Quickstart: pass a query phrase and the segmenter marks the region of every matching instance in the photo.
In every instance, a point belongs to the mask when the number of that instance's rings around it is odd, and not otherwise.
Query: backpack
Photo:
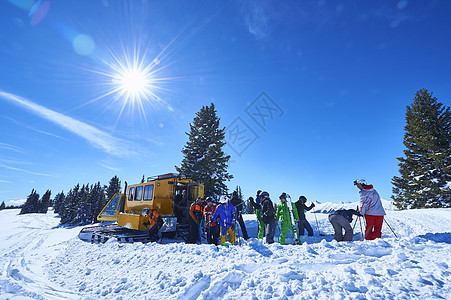
[[[276,212],[272,203],[272,201],[268,200],[265,200],[263,205],[262,206],[262,221],[267,224],[271,222],[270,221],[274,220],[276,215]],[[263,208],[265,209],[263,212]],[[265,203],[268,202],[270,203]]]

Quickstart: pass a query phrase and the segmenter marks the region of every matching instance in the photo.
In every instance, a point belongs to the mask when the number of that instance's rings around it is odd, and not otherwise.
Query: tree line
[[[83,225],[97,222],[96,218],[111,197],[116,193],[121,193],[121,183],[118,177],[114,176],[109,182],[108,186],[102,186],[100,182],[93,184],[77,184],[65,194],[63,191],[59,193],[51,200],[51,191],[47,190],[42,197],[33,189],[27,198],[19,214],[38,213],[47,213],[49,207],[53,207],[55,213],[59,214],[61,218],[60,224],[75,225]]]

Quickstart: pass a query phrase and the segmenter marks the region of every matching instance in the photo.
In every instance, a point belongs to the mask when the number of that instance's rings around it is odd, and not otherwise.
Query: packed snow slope
[[[387,220],[399,238],[397,239],[384,222],[382,239],[371,241],[359,241],[359,233],[352,242],[335,243],[330,235],[333,231],[326,214],[306,214],[317,236],[301,238],[303,246],[268,244],[254,238],[247,241],[241,240],[241,246],[188,245],[180,240],[163,240],[162,244],[150,243],[121,244],[112,239],[104,244],[90,244],[77,239],[81,227],[71,228],[58,227],[59,217],[52,212],[41,214],[18,215],[18,210],[0,210],[0,246],[1,254],[0,299],[242,299],[451,299],[451,209],[427,209],[429,210],[387,211]],[[251,238],[257,235],[257,225],[254,215],[244,215]],[[356,232],[360,233],[360,221],[354,223]]]

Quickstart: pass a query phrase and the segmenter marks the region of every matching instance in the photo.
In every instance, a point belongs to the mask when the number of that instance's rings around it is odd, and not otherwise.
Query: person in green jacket
[[[282,194],[279,198],[281,202],[278,206],[277,204],[276,217],[277,221],[281,220],[281,225],[279,241],[280,244],[283,245],[285,244],[286,235],[287,235],[289,228],[294,238],[295,234],[293,230],[292,225],[290,214],[286,198],[288,198],[287,197],[286,193],[282,193]],[[292,207],[293,213],[295,220],[299,220],[298,213],[295,205],[292,202]]]
[[[262,219],[261,208],[261,204],[260,193],[263,191],[259,190],[257,192],[256,198],[256,202],[254,202],[254,200],[251,196],[249,199],[251,203],[254,208],[256,213],[256,217],[258,222],[258,239],[263,239],[263,238],[265,234],[265,228],[266,226]]]

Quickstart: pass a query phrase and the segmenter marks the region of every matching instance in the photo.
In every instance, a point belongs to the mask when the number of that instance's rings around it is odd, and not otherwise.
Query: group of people
[[[242,215],[243,203],[235,192],[230,199],[227,195],[221,196],[218,204],[211,196],[204,199],[200,197],[190,206],[189,215],[189,233],[187,243],[200,243],[202,232],[206,232],[208,244],[218,244],[219,236],[221,245],[227,241],[235,246],[236,224],[239,223],[244,240],[249,238]],[[290,230],[296,242],[307,231],[308,236],[313,236],[313,230],[306,218],[305,211],[309,211],[316,205],[312,202],[310,206],[306,206],[307,198],[301,195],[295,203],[287,200],[291,197],[284,192],[279,196],[280,202],[276,207],[272,201],[268,192],[258,190],[255,201],[253,197],[248,198],[255,210],[258,223],[258,239],[262,239],[266,234],[266,242],[270,244],[274,243],[274,237],[277,224],[281,221],[279,243],[284,246],[288,231]],[[354,184],[360,191],[360,201],[358,209],[341,209],[331,212],[328,218],[334,229],[334,239],[338,241],[352,241],[353,236],[352,219],[353,215],[364,217],[366,225],[365,232],[365,239],[370,240],[380,238],[385,212],[379,195],[372,185],[367,184],[364,179],[354,180]],[[162,224],[161,217],[156,209],[148,212],[151,225],[157,225],[158,230]],[[153,237],[157,237],[156,232],[152,232]],[[291,202],[291,208],[287,203]]]
[[[282,193],[279,197],[280,203],[275,209],[268,192],[263,192],[259,190],[255,201],[251,196],[250,201],[256,210],[256,216],[259,224],[258,239],[263,239],[266,229],[266,242],[269,244],[274,243],[274,238],[277,221],[281,220],[279,243],[283,245],[289,230],[297,241],[307,230],[308,236],[313,236],[313,230],[305,216],[305,212],[310,210],[316,205],[312,202],[309,207],[306,204],[307,200],[305,196],[300,196],[298,200],[291,204],[291,208],[288,207],[287,198],[289,197],[286,193]],[[362,179],[354,180],[354,184],[360,191],[360,200],[358,210],[350,209],[342,209],[331,212],[328,218],[334,229],[334,239],[338,241],[352,241],[354,234],[351,225],[353,220],[352,216],[364,217],[366,226],[364,236],[366,240],[373,240],[377,238],[381,238],[381,231],[384,219],[385,212],[379,195],[372,185],[368,184]],[[293,227],[293,223],[297,223],[297,232]],[[343,236],[343,229],[345,232]]]
[[[236,226],[237,222],[240,226],[243,238],[247,241],[248,235],[244,221],[242,217],[243,203],[234,192],[231,199],[227,195],[221,196],[218,204],[211,196],[205,199],[198,197],[195,203],[190,206],[189,215],[189,234],[187,239],[187,243],[195,243],[200,242],[202,233],[205,230],[208,243],[218,245],[219,236],[221,245],[228,241],[231,245],[235,245]]]
[[[255,210],[258,223],[258,239],[263,239],[266,232],[266,242],[269,244],[274,243],[275,230],[279,220],[281,221],[279,243],[284,245],[288,231],[292,232],[293,237],[298,240],[298,235],[304,235],[306,229],[309,236],[313,236],[313,230],[305,216],[305,212],[310,210],[316,205],[312,202],[309,207],[304,204],[308,201],[305,196],[300,196],[298,200],[291,204],[291,209],[288,205],[287,198],[290,198],[286,193],[282,193],[279,197],[281,203],[275,208],[268,192],[259,190],[257,192],[256,199],[250,197],[249,199]],[[293,229],[293,224],[297,223],[297,228]]]

